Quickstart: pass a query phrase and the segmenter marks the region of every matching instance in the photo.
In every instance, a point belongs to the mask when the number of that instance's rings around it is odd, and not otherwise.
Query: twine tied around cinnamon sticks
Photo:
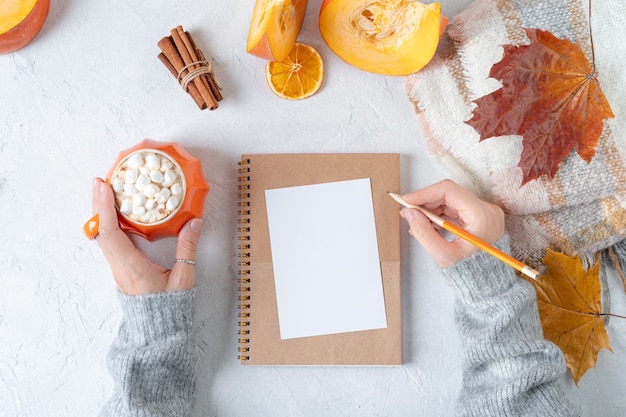
[[[190,34],[179,25],[170,31],[170,35],[162,39],[157,43],[162,52],[158,55],[159,59],[176,78],[184,91],[188,92],[201,110],[208,108],[212,110],[218,107],[218,101],[222,100],[221,85],[215,76],[213,67],[210,61],[206,60],[204,54],[196,45]]]

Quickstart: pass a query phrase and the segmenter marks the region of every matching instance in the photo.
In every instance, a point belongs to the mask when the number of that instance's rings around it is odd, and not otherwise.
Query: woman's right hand
[[[483,201],[451,180],[444,180],[425,188],[403,195],[404,200],[410,204],[423,207],[473,234],[488,243],[492,244],[504,235],[504,212],[500,207]],[[444,268],[453,265],[477,250],[475,246],[458,237],[450,241],[446,240],[440,233],[437,226],[431,223],[425,215],[415,209],[404,208],[401,212],[402,217],[409,223],[411,235],[419,242],[430,255],[439,267]]]

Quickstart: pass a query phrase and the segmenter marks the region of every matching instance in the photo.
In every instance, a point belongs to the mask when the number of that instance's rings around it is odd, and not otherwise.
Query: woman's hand
[[[152,262],[145,254],[135,247],[129,238],[119,227],[112,188],[101,179],[97,177],[94,181],[93,194],[93,209],[95,213],[99,213],[100,221],[97,240],[111,268],[113,276],[121,292],[130,295],[146,294],[167,291],[190,289],[195,286],[195,268],[193,264],[187,263],[175,262],[171,270],[165,268]],[[202,231],[202,219],[192,219],[184,225],[179,234],[176,249],[176,259],[195,261],[197,245]]]
[[[500,207],[483,201],[451,180],[444,180],[425,188],[402,196],[408,203],[422,207],[468,231],[488,243],[492,243],[504,236],[504,213]],[[453,265],[475,251],[476,247],[460,238],[456,237],[451,241],[447,241],[439,232],[436,226],[429,221],[422,213],[415,209],[404,208],[401,212],[402,217],[408,221],[411,235],[415,237],[434,260],[439,267],[443,268]]]

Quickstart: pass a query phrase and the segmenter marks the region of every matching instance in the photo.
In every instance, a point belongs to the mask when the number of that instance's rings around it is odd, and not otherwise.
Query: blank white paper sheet
[[[267,190],[265,192],[281,339],[285,339],[383,328],[387,327],[382,279],[376,232],[370,178]]]

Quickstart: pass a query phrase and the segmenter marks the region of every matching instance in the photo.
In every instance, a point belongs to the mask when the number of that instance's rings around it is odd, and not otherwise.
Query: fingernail
[[[202,231],[203,225],[203,220],[198,218],[194,219],[193,219],[190,226],[192,231],[196,233],[200,233]]]
[[[100,178],[96,177],[93,181],[94,193],[101,194],[104,192],[106,184],[103,182],[102,181]]]
[[[415,214],[413,210],[409,209],[403,209],[402,212],[402,217],[410,224],[415,217]]]

